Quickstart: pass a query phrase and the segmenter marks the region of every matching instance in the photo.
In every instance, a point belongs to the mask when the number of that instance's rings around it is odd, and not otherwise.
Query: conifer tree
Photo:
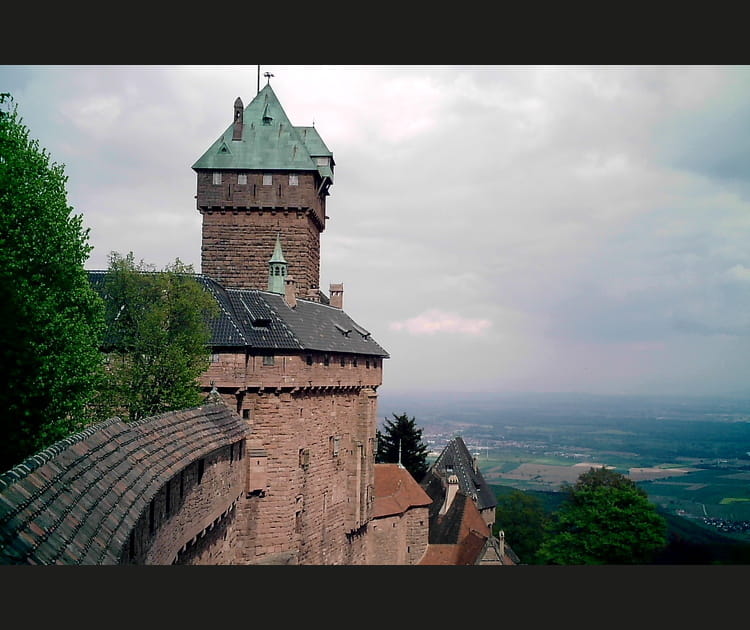
[[[415,417],[410,418],[405,412],[400,415],[393,413],[394,420],[384,419],[384,433],[377,429],[377,446],[376,463],[401,463],[411,474],[417,482],[421,482],[428,469],[427,460],[428,446],[422,442],[422,429],[417,427]]]
[[[67,202],[65,166],[51,162],[49,153],[33,140],[19,115],[13,97],[3,93],[0,97],[0,285],[4,289],[0,305],[0,374],[4,375],[0,395],[0,471],[5,471],[32,454],[82,428],[87,422],[86,409],[100,382],[102,358],[99,348],[102,333],[103,307],[101,300],[91,288],[84,265],[92,249],[88,242],[89,230],[83,228],[82,215],[74,215]]]

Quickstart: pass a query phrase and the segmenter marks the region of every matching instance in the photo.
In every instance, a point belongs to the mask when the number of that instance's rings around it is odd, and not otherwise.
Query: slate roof
[[[472,498],[476,497],[477,507],[481,510],[496,507],[496,496],[484,479],[479,467],[474,465],[474,459],[460,435],[450,440],[436,460],[431,466],[422,484],[423,486],[435,477],[446,478],[451,472],[457,476],[459,483],[459,488],[461,492]]]
[[[168,413],[127,424],[116,418],[92,426],[51,446],[0,475],[0,564],[26,564],[39,565],[62,564],[117,564],[130,532],[157,492],[172,478],[191,463],[216,450],[244,438],[248,430],[247,424],[223,403],[208,402],[202,406]]]
[[[216,348],[240,347],[264,351],[300,352],[309,351],[347,353],[387,358],[389,353],[375,341],[367,330],[357,324],[342,310],[326,304],[298,298],[295,309],[290,308],[280,294],[251,289],[228,289],[207,276],[196,274],[195,278],[214,296],[220,308],[220,315],[209,322],[212,334],[211,345]],[[94,288],[103,294],[106,271],[93,270],[87,272]]]
[[[191,166],[195,170],[245,169],[250,170],[318,171],[321,177],[332,182],[334,161],[331,153],[314,127],[293,127],[270,85],[266,84],[243,110],[243,131],[241,140],[233,140],[234,120],[201,157]],[[328,165],[318,165],[317,157],[328,157]]]
[[[374,494],[373,518],[379,518],[403,514],[411,508],[428,506],[432,500],[403,466],[396,464],[379,463],[374,466],[375,477]]]

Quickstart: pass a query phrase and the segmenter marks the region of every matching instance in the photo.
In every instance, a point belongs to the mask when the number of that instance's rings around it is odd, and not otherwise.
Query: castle
[[[195,276],[220,305],[220,314],[211,323],[212,362],[200,382],[207,396],[206,405],[126,425],[115,419],[72,437],[0,477],[2,561],[41,563],[347,565],[388,564],[514,564],[513,556],[491,534],[495,503],[460,437],[452,442],[420,486],[400,464],[375,464],[378,389],[388,352],[343,310],[343,284],[330,284],[328,296],[319,288],[320,236],[326,225],[326,201],[333,183],[335,160],[315,128],[291,125],[269,82],[246,107],[238,97],[233,104],[231,124],[192,166],[197,176],[196,206],[202,217],[202,273]],[[65,504],[66,488],[91,496]],[[95,287],[106,272],[89,272]],[[70,518],[78,525],[68,534],[63,524]]]

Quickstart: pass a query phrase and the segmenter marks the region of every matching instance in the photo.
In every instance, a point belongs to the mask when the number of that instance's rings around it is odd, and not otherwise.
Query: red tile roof
[[[426,507],[433,501],[405,468],[398,464],[380,464],[374,465],[375,473],[375,480],[373,514],[373,518],[380,518],[388,516],[402,514],[413,507]]]

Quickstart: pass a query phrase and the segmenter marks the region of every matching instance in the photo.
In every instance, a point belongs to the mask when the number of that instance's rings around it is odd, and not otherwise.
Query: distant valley
[[[721,530],[744,541],[750,541],[750,398],[706,398],[642,396],[602,396],[571,394],[485,394],[395,395],[382,391],[379,399],[380,420],[405,412],[423,429],[423,438],[434,456],[452,436],[460,435],[475,455],[487,483],[534,491],[556,491],[563,482],[572,482],[591,466],[607,466],[627,475],[648,492],[650,499],[668,513],[688,519],[708,529]]]

